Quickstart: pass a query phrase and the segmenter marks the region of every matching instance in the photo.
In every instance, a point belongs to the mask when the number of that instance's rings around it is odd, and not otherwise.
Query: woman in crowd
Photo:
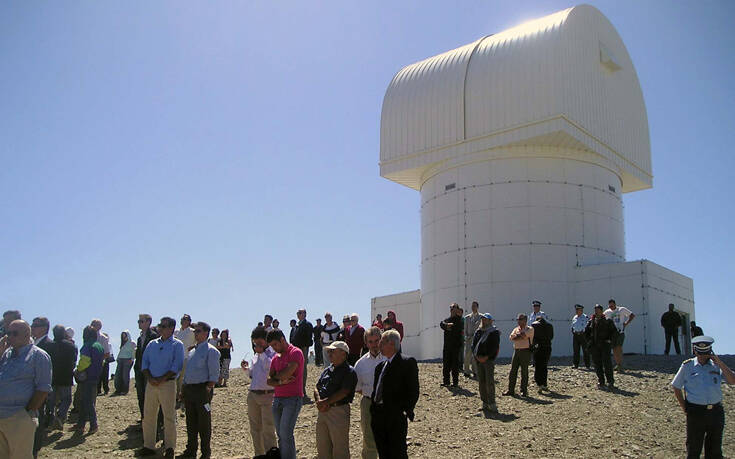
[[[280,323],[278,319],[274,319],[272,323],[273,330],[274,329],[280,329],[279,327]]]
[[[218,382],[218,386],[223,387],[227,387],[227,381],[229,378],[229,368],[231,360],[231,351],[233,348],[232,342],[229,337],[229,329],[225,329],[221,332],[217,347],[220,352],[220,377]]]
[[[135,342],[132,341],[129,330],[126,330],[121,333],[121,342],[118,354],[114,381],[115,391],[112,395],[125,395],[129,392],[130,370],[132,366],[136,348]]]
[[[86,421],[91,425],[88,434],[97,433],[98,427],[95,405],[97,393],[97,383],[102,373],[102,369],[104,357],[104,351],[101,344],[97,340],[97,331],[89,325],[83,329],[83,345],[80,351],[80,356],[78,365],[75,374],[78,382],[80,394],[80,411],[77,423],[72,429],[77,433],[83,433]]]

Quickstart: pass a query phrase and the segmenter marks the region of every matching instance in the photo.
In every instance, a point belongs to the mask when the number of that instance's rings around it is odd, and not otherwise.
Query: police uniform
[[[709,359],[703,366],[695,357],[684,361],[671,383],[674,388],[685,391],[686,395],[687,435],[687,457],[694,457],[699,458],[703,445],[705,449],[705,458],[722,458],[721,448],[724,425],[724,410],[722,404],[722,393],[721,384],[723,380],[722,370]],[[703,353],[709,352],[714,339],[705,335],[692,340],[692,344],[696,352]]]

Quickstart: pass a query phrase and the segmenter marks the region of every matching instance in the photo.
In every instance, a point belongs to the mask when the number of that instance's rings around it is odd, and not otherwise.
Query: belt
[[[274,393],[274,391],[273,389],[269,390],[263,390],[251,389],[250,392],[257,394],[267,394]]]
[[[581,332],[573,332],[573,334],[578,335],[582,335],[586,332],[583,331]]]
[[[704,409],[708,410],[712,410],[714,408],[721,406],[721,402],[720,402],[713,404],[709,404],[705,405],[695,404],[687,401],[687,404],[694,408]]]

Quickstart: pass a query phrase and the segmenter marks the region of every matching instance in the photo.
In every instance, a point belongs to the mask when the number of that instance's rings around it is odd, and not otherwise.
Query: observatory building
[[[538,298],[555,328],[553,355],[570,355],[572,351],[570,326],[575,303],[583,304],[588,315],[596,302],[606,306],[611,297],[637,315],[626,331],[625,352],[663,353],[664,337],[659,318],[671,302],[686,320],[694,320],[693,279],[646,260],[625,261],[623,194],[652,188],[651,155],[646,107],[633,63],[619,35],[609,21],[594,7],[581,5],[535,20],[408,66],[398,71],[387,89],[382,108],[380,154],[380,176],[421,192],[421,289],[372,299],[372,315],[393,309],[405,326],[404,351],[422,359],[440,358],[444,338],[437,324],[448,315],[448,304],[458,302],[468,314],[472,300],[478,300],[481,312],[490,312],[502,334],[507,337],[519,312],[531,313],[531,301]],[[509,356],[513,349],[506,337],[501,340],[501,355]],[[688,347],[688,335],[681,344]]]

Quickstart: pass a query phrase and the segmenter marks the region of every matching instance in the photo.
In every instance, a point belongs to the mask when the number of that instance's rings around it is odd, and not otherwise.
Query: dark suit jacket
[[[418,369],[416,360],[412,357],[404,356],[399,352],[394,356],[383,377],[383,405],[388,409],[396,409],[404,414],[413,422],[414,417],[414,409],[419,397],[419,390]],[[381,363],[375,368],[373,392],[371,398],[375,399],[375,394],[379,377],[387,361]]]
[[[73,372],[77,362],[78,350],[76,346],[69,340],[53,341],[50,354],[52,363],[52,386],[73,386]]]
[[[136,356],[134,367],[135,371],[142,372],[142,359],[143,353],[145,349],[149,342],[159,337],[160,336],[149,328],[146,332],[146,334],[138,337],[137,341]]]

